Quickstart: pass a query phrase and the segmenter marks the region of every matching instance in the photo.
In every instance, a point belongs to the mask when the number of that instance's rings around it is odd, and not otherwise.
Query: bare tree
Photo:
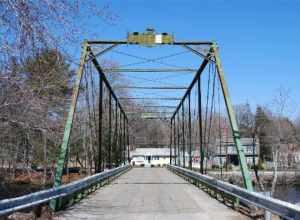
[[[248,103],[246,103],[244,104],[237,105],[236,104],[235,109],[236,116],[240,131],[242,137],[252,137],[254,132],[255,124],[255,119],[254,115],[251,110],[250,104]]]
[[[19,162],[23,163],[28,170],[33,165],[42,165],[44,170],[43,183],[46,183],[47,163],[54,160],[63,134],[64,113],[69,100],[73,74],[71,70],[72,54],[68,53],[68,48],[80,45],[83,33],[86,37],[90,30],[83,24],[91,18],[84,15],[88,9],[96,16],[92,18],[111,23],[115,21],[116,17],[108,5],[100,4],[90,0],[85,1],[49,0],[33,1],[8,0],[0,2],[0,43],[0,144],[3,167],[8,166],[13,178]],[[52,59],[47,58],[42,55],[53,53]],[[67,76],[62,73],[70,74],[64,79],[59,76]],[[66,68],[60,69],[64,64]]]
[[[277,180],[278,160],[280,153],[280,148],[281,144],[285,144],[287,139],[287,136],[290,131],[286,128],[284,121],[286,121],[284,119],[289,110],[290,104],[289,106],[290,100],[290,91],[282,87],[280,87],[277,91],[272,101],[272,105],[274,113],[274,115],[272,121],[272,129],[269,130],[272,132],[273,145],[272,147],[273,161],[273,167],[274,165],[273,171],[274,175],[271,188],[271,196],[274,196]]]

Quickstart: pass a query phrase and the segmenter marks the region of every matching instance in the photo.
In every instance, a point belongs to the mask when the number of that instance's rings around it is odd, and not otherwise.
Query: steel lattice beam
[[[167,73],[172,72],[170,73],[179,72],[191,72],[193,73],[197,71],[196,69],[184,68],[107,68],[102,70],[105,72],[113,73],[116,72],[120,73],[123,72],[127,72],[132,73],[130,72],[144,73],[148,72],[153,73]]]
[[[157,105],[141,105],[143,106],[139,105],[138,107],[144,108],[142,107],[149,108],[175,108],[178,106],[171,106]]]
[[[91,45],[95,44],[104,44],[102,45],[109,44],[118,44],[122,45],[123,44],[138,45],[137,43],[133,44],[134,43],[128,43],[128,41],[126,40],[90,40],[87,42]],[[171,44],[168,45],[206,45],[209,46],[213,44],[213,42],[209,41],[176,41]],[[165,44],[167,45],[169,44]]]
[[[175,100],[173,101],[177,100],[175,101],[181,100],[181,98],[171,97],[121,97],[118,99],[123,100],[121,99],[126,100]]]
[[[187,87],[178,87],[180,86],[176,87],[149,87],[143,86],[145,87],[141,86],[122,86],[117,88],[122,89],[142,89],[157,90],[185,90],[189,88]]]

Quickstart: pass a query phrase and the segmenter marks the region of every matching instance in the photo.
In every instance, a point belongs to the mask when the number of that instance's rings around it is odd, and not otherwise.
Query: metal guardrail
[[[14,198],[1,200],[0,203],[0,216],[9,214],[10,213],[27,208],[35,206],[40,204],[45,203],[53,199],[62,198],[74,194],[83,190],[89,188],[98,183],[108,178],[113,177],[126,171],[130,168],[130,165],[125,165],[120,167],[119,167],[90,176],[84,178],[70,183],[49,189],[40,191],[22,196]]]
[[[213,188],[221,193],[228,194],[234,197],[247,204],[267,210],[277,215],[286,219],[295,220],[300,219],[300,207],[298,206],[281,200],[266,196],[256,192],[250,192],[245,189],[229,183],[221,181],[209,176],[200,174],[200,173],[176,166],[172,165],[167,165],[167,168],[174,172],[175,172],[184,176],[200,182]]]

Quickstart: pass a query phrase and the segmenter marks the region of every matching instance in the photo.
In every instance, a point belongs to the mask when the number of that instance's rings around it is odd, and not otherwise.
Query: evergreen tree
[[[56,113],[57,114],[62,114],[66,103],[65,101],[67,97],[71,95],[72,83],[71,83],[74,73],[70,68],[70,64],[66,63],[65,59],[58,50],[54,49],[43,49],[34,56],[27,58],[23,67],[23,71],[22,71],[25,76],[25,82],[32,90],[37,97],[41,99],[46,103],[49,108],[47,113],[50,114]]]
[[[268,131],[269,127],[270,129],[271,121],[266,113],[261,106],[257,106],[255,117],[255,132],[259,139],[260,143],[260,160],[263,161],[266,159],[267,160],[271,160],[272,158],[272,148],[269,143]]]

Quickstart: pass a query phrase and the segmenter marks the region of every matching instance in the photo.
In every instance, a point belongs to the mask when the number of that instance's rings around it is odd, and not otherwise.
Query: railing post
[[[212,51],[215,58],[216,65],[217,71],[221,85],[224,98],[229,118],[230,123],[237,152],[239,158],[240,166],[243,177],[245,188],[250,191],[253,191],[252,181],[251,178],[247,165],[243,147],[240,140],[240,134],[233,107],[232,104],[225,79],[224,74],[219,55],[217,45],[218,44],[214,43],[211,48],[211,52]]]

